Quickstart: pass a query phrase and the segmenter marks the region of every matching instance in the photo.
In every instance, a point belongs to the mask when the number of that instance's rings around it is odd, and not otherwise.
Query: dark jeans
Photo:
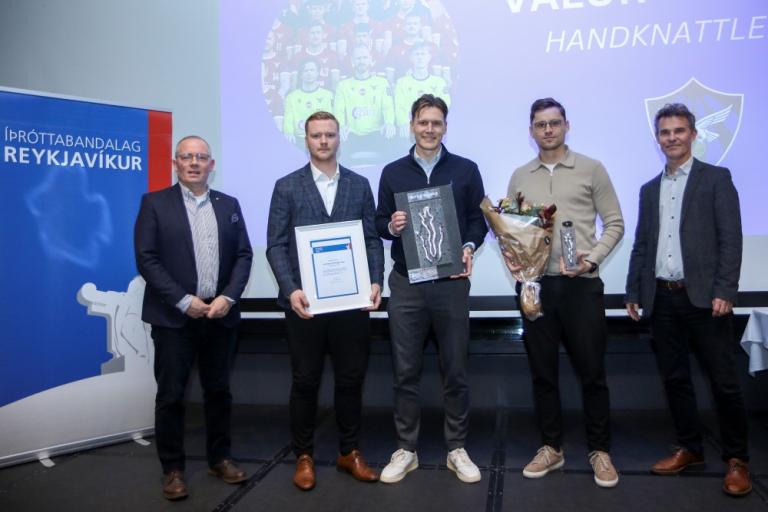
[[[370,328],[369,313],[358,310],[318,315],[309,320],[301,319],[292,311],[286,311],[286,322],[291,359],[292,377],[289,405],[290,423],[293,450],[296,455],[307,454],[312,455],[318,402],[318,395],[326,353],[330,354],[335,379],[334,402],[339,439],[340,452],[345,455],[358,448],[362,403],[362,388],[366,372],[370,348]]]
[[[608,452],[610,448],[610,427],[609,392],[606,382],[605,362],[606,330],[602,280],[598,278],[589,278],[558,276],[544,276],[541,281],[541,300],[544,316],[531,322],[523,316],[524,340],[533,381],[534,400],[543,443],[558,449],[562,446],[562,412],[559,387],[559,346],[562,341],[574,369],[581,383],[587,442],[590,451],[597,450]]]
[[[716,405],[722,442],[722,455],[724,460],[734,457],[747,461],[749,457],[747,443],[747,419],[734,361],[734,351],[737,345],[733,334],[732,315],[713,318],[711,309],[694,307],[689,300],[685,289],[673,290],[658,288],[656,292],[652,317],[654,348],[660,373],[663,380],[676,431],[678,443],[693,453],[703,454],[703,446],[701,428],[694,389],[691,379],[689,356],[690,348],[694,352],[704,373],[708,376]]]
[[[466,375],[469,335],[469,309],[468,300],[470,284],[468,279],[446,279],[410,285],[407,278],[396,271],[392,271],[389,278],[391,294],[388,304],[389,325],[392,344],[395,404],[394,417],[398,440],[398,447],[410,451],[416,451],[420,425],[420,410],[419,390],[425,341],[431,325],[436,337],[442,380],[445,416],[444,425],[444,437],[449,450],[464,447],[469,421],[469,392]]]
[[[219,322],[205,319],[190,319],[183,328],[169,328],[153,326],[151,332],[155,348],[154,374],[158,385],[155,408],[155,430],[157,449],[164,473],[174,470],[185,470],[184,439],[184,399],[186,387],[195,359],[198,363],[200,380],[204,395],[204,410],[206,426],[206,456],[210,466],[230,456],[231,442],[230,438],[232,398],[229,387],[229,376],[236,349],[236,329],[223,327]]]

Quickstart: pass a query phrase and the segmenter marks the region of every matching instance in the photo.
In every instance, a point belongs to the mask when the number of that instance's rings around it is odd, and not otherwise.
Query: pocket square
[[[230,218],[230,223],[234,224],[235,223],[239,222],[239,217],[237,213],[233,213]]]

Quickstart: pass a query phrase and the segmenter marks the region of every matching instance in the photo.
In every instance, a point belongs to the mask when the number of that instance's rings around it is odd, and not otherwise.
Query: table
[[[751,313],[740,343],[743,349],[749,356],[749,374],[754,377],[756,372],[768,369],[768,308],[761,308],[759,309],[753,309]]]

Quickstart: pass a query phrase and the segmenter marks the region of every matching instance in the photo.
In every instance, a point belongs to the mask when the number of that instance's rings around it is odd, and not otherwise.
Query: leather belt
[[[657,287],[669,290],[679,290],[685,288],[685,284],[683,280],[673,281],[665,280],[656,278]]]

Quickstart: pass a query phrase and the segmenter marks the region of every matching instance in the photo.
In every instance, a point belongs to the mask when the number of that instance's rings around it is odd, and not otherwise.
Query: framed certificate
[[[463,272],[462,247],[452,188],[449,184],[436,187],[396,193],[395,200],[397,209],[406,212],[409,220],[401,235],[408,274],[409,282],[415,283],[443,278]]]
[[[309,310],[312,314],[319,314],[354,309],[360,309],[371,306],[371,286],[366,249],[361,220],[295,227],[295,231],[302,287],[310,303]]]

